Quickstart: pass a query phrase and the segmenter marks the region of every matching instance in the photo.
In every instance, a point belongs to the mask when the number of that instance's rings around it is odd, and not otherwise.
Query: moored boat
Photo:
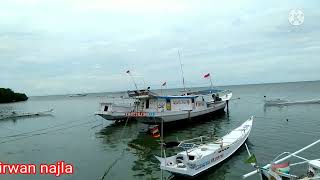
[[[150,91],[136,92],[129,92],[129,96],[135,98],[137,101],[136,106],[134,112],[130,112],[125,116],[134,117],[139,121],[143,123],[150,124],[159,124],[163,121],[165,123],[189,119],[197,117],[219,111],[223,111],[226,106],[227,102],[231,99],[232,95],[231,91],[213,90],[211,90],[186,93],[182,95],[171,95],[163,96],[155,94]]]
[[[266,96],[264,96],[265,99],[264,100],[265,106],[285,106],[299,104],[320,104],[320,99],[315,99],[299,100],[291,100],[279,99],[281,98],[267,100]]]
[[[243,175],[243,179],[247,178],[254,175],[259,172],[260,176],[260,179],[268,179],[283,180],[287,179],[296,180],[311,180],[320,179],[320,159],[314,159],[310,160],[299,155],[298,154],[306,150],[319,143],[320,143],[320,139],[308,145],[297,151],[292,153],[288,152],[284,152],[278,155],[275,159],[271,161],[271,163],[264,166],[259,166],[254,155],[250,153],[248,147],[247,149],[249,156],[247,163],[251,163],[251,164],[256,170],[249,173]],[[306,168],[304,175],[299,176],[291,173],[289,169],[296,167],[299,169]],[[300,160],[300,162],[296,162],[291,164],[289,162],[285,162],[290,158],[294,158]],[[307,163],[307,169],[305,165],[306,165]]]
[[[69,97],[83,97],[89,95],[87,94],[73,94],[69,95]]]
[[[113,99],[114,102],[109,102],[105,101],[100,103],[100,110],[96,112],[95,111],[95,115],[98,115],[107,120],[115,121],[119,121],[127,119],[127,113],[132,112],[134,111],[135,105],[134,106],[135,101],[133,99],[129,99],[119,98],[117,99]]]
[[[29,117],[42,116],[51,115],[51,114],[53,111],[53,109],[49,109],[51,110],[36,112],[20,112],[12,111],[11,113],[7,114],[0,114],[0,120],[9,119],[22,118]]]
[[[279,99],[275,100],[269,100],[265,101],[265,105],[268,106],[283,106],[299,104],[320,104],[320,99],[313,99],[307,100],[291,101]]]
[[[229,157],[241,147],[248,137],[251,131],[253,123],[253,117],[251,117],[237,128],[232,131],[221,138],[215,139],[209,136],[202,136],[195,138],[189,140],[181,141],[178,146],[184,150],[171,157],[166,157],[166,154],[164,150],[164,158],[155,156],[160,162],[160,168],[163,170],[168,171],[176,175],[189,176],[193,177],[213,167],[223,161]],[[197,143],[194,143],[195,140],[201,141]],[[204,140],[208,140],[205,143]]]

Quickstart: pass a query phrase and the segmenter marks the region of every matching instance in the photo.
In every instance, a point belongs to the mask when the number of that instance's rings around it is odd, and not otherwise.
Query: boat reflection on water
[[[134,154],[137,159],[133,162],[132,169],[135,173],[135,176],[141,176],[148,177],[148,179],[159,179],[160,175],[160,171],[159,164],[158,160],[153,156],[160,154],[161,149],[160,145],[160,138],[154,138],[149,135],[145,133],[139,133],[135,138],[128,142],[128,148],[130,152]],[[165,125],[166,130],[164,136],[164,142],[175,141],[180,139],[202,135],[204,133],[208,132],[214,135],[222,134],[221,130],[224,124],[228,122],[228,119],[224,114],[219,117],[216,116],[210,120],[190,124],[190,123],[180,127],[174,126],[169,126]],[[217,175],[215,174],[215,170],[207,172],[210,174],[214,173],[216,178],[219,175],[220,179],[225,179],[222,176],[226,173],[219,170]],[[175,148],[169,151],[167,155],[176,153],[181,150]],[[164,171],[164,177],[176,178],[178,177],[174,177],[169,173]],[[222,171],[226,171],[230,168],[224,166]]]
[[[102,143],[106,145],[107,148],[114,149],[119,148],[120,145],[125,141],[130,141],[132,137],[136,136],[141,125],[134,121],[128,121],[125,128],[125,123],[112,123],[104,127],[96,133],[96,137],[101,140]]]
[[[119,151],[125,150],[126,156],[133,156],[134,157],[127,165],[131,166],[131,169],[134,176],[138,177],[142,177],[149,179],[160,179],[160,170],[158,160],[153,156],[160,154],[160,138],[154,138],[146,132],[148,125],[133,121],[129,121],[125,127],[125,123],[111,123],[96,133],[96,137],[100,139],[106,150]],[[165,124],[164,141],[173,141],[179,139],[191,138],[197,136],[202,135],[205,133],[211,133],[218,136],[225,133],[228,129],[224,127],[229,124],[230,119],[226,113],[221,113],[214,116],[206,116],[200,121],[196,121],[189,123],[179,123]],[[223,166],[222,170],[218,165],[217,171],[214,169],[208,172],[208,176],[220,177],[218,179],[224,179],[224,175],[229,170],[228,166]],[[163,176],[171,178],[171,174],[165,171]],[[168,155],[171,153],[177,153],[173,151],[174,152],[169,152]],[[123,165],[119,164],[117,165],[121,166]]]

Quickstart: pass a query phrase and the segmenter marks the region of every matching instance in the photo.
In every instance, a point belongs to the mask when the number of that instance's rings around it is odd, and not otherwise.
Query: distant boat
[[[89,95],[87,94],[73,94],[69,95],[69,97],[83,97]]]
[[[302,104],[320,104],[320,99],[303,100],[297,101],[292,101],[280,99],[275,99],[273,100],[265,100],[265,105],[268,106],[279,106],[283,105],[283,106],[287,105]]]
[[[95,115],[98,115],[107,120],[115,121],[119,121],[124,120],[128,118],[126,115],[127,113],[135,111],[134,110],[134,105],[129,105],[131,104],[124,105],[126,104],[119,105],[115,103],[106,102],[102,102],[101,104],[100,102],[100,111],[96,112]]]
[[[41,116],[50,115],[53,111],[53,109],[50,109],[50,110],[38,112],[30,112],[32,113],[25,112],[21,113],[14,111],[13,110],[10,114],[0,115],[0,120],[6,119],[19,118],[28,117]]]
[[[173,156],[167,157],[164,149],[164,158],[155,156],[160,162],[160,169],[168,171],[176,175],[183,176],[188,176],[193,177],[215,166],[229,157],[237,151],[244,143],[248,137],[251,131],[253,123],[253,117],[251,117],[241,125],[237,128],[232,131],[221,138],[214,139],[211,137],[204,136],[200,136],[200,137],[182,141],[176,146],[185,150],[182,151]],[[199,143],[192,143],[198,139]],[[169,144],[164,143],[165,147]],[[208,140],[205,143],[204,140]]]

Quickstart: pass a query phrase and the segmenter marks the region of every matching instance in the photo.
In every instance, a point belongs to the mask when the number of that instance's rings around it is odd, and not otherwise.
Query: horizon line
[[[313,82],[320,81],[320,80],[304,80],[300,81],[293,81],[275,82],[257,83],[251,83],[245,84],[247,83],[240,84],[222,85],[217,85],[214,87],[218,87],[235,86],[254,85],[271,84],[291,83],[311,82]],[[66,94],[57,94],[39,95],[33,95],[28,97],[35,97],[52,96],[61,96],[77,94],[93,94],[110,93],[119,93],[129,91],[127,90],[116,90],[114,91],[109,91],[91,92],[86,92]],[[191,87],[187,89],[199,88],[203,88],[207,86],[197,86],[195,87]],[[177,88],[169,88],[165,90],[178,89],[182,88],[184,87],[179,87]],[[160,89],[151,89],[154,90],[162,90]]]

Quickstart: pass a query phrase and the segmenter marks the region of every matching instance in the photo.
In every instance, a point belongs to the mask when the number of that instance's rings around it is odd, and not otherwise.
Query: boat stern
[[[193,169],[190,169],[187,163],[179,156],[175,155],[176,156],[166,157],[168,158],[163,158],[156,156],[155,156],[160,162],[160,169],[164,170],[176,175],[183,176],[188,176],[192,177],[192,176],[196,175],[196,174]]]
[[[95,111],[95,115],[98,115],[107,120],[122,120],[127,118],[126,114],[132,111],[133,111],[133,107],[131,106],[118,105],[111,103],[100,103],[100,110],[96,112]]]

